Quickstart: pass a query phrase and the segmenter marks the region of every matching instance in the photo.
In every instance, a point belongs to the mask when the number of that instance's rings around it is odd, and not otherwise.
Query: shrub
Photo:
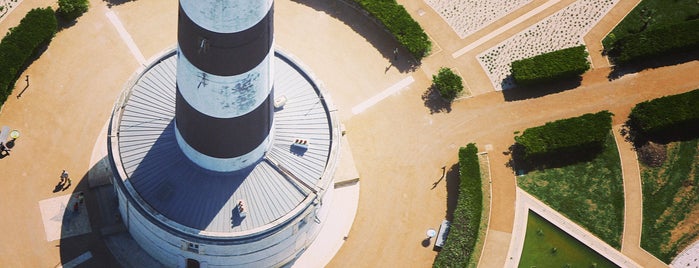
[[[664,136],[675,133],[685,133],[697,135],[699,128],[699,88],[692,91],[675,95],[662,97],[637,104],[632,110],[629,116],[629,125],[636,131],[642,135],[652,137]]]
[[[14,84],[19,74],[33,55],[42,47],[48,44],[55,34],[57,29],[57,23],[54,11],[49,7],[43,9],[37,8],[30,10],[20,22],[18,26],[11,28],[7,35],[0,42],[0,105],[4,102],[11,93]]]
[[[450,69],[445,67],[441,67],[437,75],[433,75],[433,88],[438,90],[438,91],[442,97],[451,101],[460,93],[463,91],[463,87],[462,78],[456,74]]]
[[[450,225],[449,232],[443,248],[438,254],[433,265],[435,267],[465,267],[472,255],[478,236],[478,232],[483,208],[482,201],[483,196],[480,173],[480,168],[477,153],[477,148],[475,144],[471,143],[459,149],[459,189],[457,205],[454,211],[453,219]]]
[[[71,21],[75,20],[79,17],[84,13],[88,11],[89,5],[89,0],[58,0],[59,7],[57,12],[60,16],[66,20]]]
[[[577,77],[589,70],[590,64],[587,59],[588,55],[584,45],[572,47],[516,61],[512,62],[512,74],[516,83],[520,85],[532,85],[559,81]]]
[[[422,28],[410,15],[405,8],[394,0],[353,0],[357,3],[365,10],[379,21],[395,37],[397,41],[409,51],[418,61],[428,55],[431,49],[431,42]]]
[[[564,156],[586,152],[597,152],[604,148],[604,143],[611,129],[611,125],[612,121],[611,117],[613,114],[607,111],[603,111],[593,114],[585,114],[581,116],[549,122],[541,126],[530,128],[524,131],[522,135],[515,137],[515,141],[524,147],[524,158],[531,160],[535,160],[539,158]]]
[[[650,59],[670,53],[696,51],[699,47],[699,20],[691,20],[649,30],[636,34],[630,35],[616,41],[612,47],[610,53],[613,57],[615,63],[622,64],[641,61]]]

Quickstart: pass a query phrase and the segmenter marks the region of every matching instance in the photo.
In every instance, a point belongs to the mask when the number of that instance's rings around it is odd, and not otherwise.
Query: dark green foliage
[[[66,20],[71,21],[75,20],[79,17],[84,13],[88,11],[89,5],[89,0],[58,0],[59,7],[57,12],[60,16]]]
[[[422,28],[410,15],[405,8],[394,0],[354,0],[364,9],[383,24],[391,34],[393,34],[400,44],[406,48],[418,61],[428,55],[431,49],[431,42]]]
[[[433,75],[433,85],[434,89],[437,89],[442,97],[450,101],[454,99],[459,93],[463,91],[463,87],[462,78],[456,74],[450,69],[445,67],[441,67],[437,75]]]
[[[645,31],[641,33],[627,36],[615,42],[610,51],[615,63],[621,64],[646,60],[671,53],[695,51],[699,48],[699,20],[692,20]]]
[[[515,137],[516,142],[524,148],[524,158],[532,160],[536,160],[541,158],[555,156],[555,157],[578,154],[588,151],[599,151],[604,148],[604,144],[608,134],[611,129],[612,116],[613,114],[607,111],[602,111],[594,114],[585,114],[581,116],[549,122],[542,126],[535,127],[525,130],[521,136]]]
[[[458,200],[451,224],[450,231],[444,246],[437,256],[435,261],[432,267],[465,267],[472,255],[477,240],[483,206],[482,201],[483,196],[479,162],[477,154],[478,150],[475,144],[471,143],[459,149],[459,170],[460,176]]]
[[[53,10],[49,7],[43,9],[37,8],[30,10],[21,21],[19,25],[11,29],[9,33],[0,42],[0,105],[4,102],[11,93],[15,82],[19,74],[33,55],[42,47],[48,44],[55,34],[57,29],[57,21]]]
[[[532,171],[517,177],[518,186],[589,231],[613,247],[619,249],[621,245],[624,222],[624,190],[619,153],[611,130],[607,135],[605,146],[602,151],[589,160],[558,167]]]
[[[588,55],[584,45],[572,47],[516,61],[512,62],[512,74],[516,83],[520,85],[531,85],[554,82],[577,77],[589,70],[590,65],[587,59]]]
[[[643,102],[638,104],[633,108],[629,117],[629,125],[636,131],[644,136],[655,137],[684,132],[692,132],[696,135],[699,125],[699,88],[695,90],[677,95],[667,96]]]
[[[610,33],[602,42],[606,51],[609,52],[612,48],[617,40],[622,39],[629,35],[637,34],[642,32],[677,23],[698,18],[699,12],[699,3],[695,0],[675,0],[671,1],[663,0],[642,0]]]

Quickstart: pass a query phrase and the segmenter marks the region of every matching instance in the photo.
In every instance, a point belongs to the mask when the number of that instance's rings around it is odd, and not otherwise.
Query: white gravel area
[[[509,0],[505,1],[499,0],[425,0],[425,2],[441,16],[462,39],[475,32],[485,27],[491,23],[505,16],[515,10],[533,1],[531,0]]]
[[[517,34],[478,55],[477,59],[488,75],[495,89],[500,90],[511,88],[514,84],[511,75],[511,62],[521,59],[566,48],[584,44],[583,37],[619,0],[579,0],[564,8]]]
[[[699,268],[699,240],[698,240],[684,250],[677,256],[675,258],[671,263],[671,267],[680,268]]]

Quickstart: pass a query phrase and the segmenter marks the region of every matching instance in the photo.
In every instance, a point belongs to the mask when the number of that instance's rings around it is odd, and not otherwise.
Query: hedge
[[[433,267],[465,267],[471,257],[477,240],[483,207],[482,200],[483,196],[479,162],[477,154],[478,150],[475,144],[471,143],[459,149],[459,190],[457,203],[445,245],[436,257]]]
[[[593,114],[589,113],[581,116],[549,122],[541,126],[526,129],[521,136],[516,136],[515,141],[524,147],[524,157],[531,160],[541,157],[560,156],[603,149],[607,136],[611,130],[612,116],[613,114],[607,111],[603,111]]]
[[[408,50],[418,61],[428,55],[431,49],[431,42],[422,28],[410,15],[405,8],[394,0],[353,0],[357,3],[370,14],[381,22],[392,35],[394,35],[398,42]]]
[[[513,62],[511,69],[513,77],[516,83],[520,85],[533,85],[558,81],[578,77],[590,69],[590,64],[587,59],[588,55],[584,45],[581,45],[547,53],[524,59]]]
[[[687,52],[699,49],[699,20],[692,20],[649,30],[636,34],[627,36],[614,42],[610,53],[613,57],[615,63],[621,64],[640,61],[650,59],[670,53],[679,52]]]
[[[60,16],[69,21],[73,21],[79,17],[84,13],[88,11],[89,7],[89,0],[58,0],[59,7],[57,12]]]
[[[637,104],[632,110],[629,116],[629,125],[642,134],[650,136],[662,136],[668,133],[675,132],[696,131],[699,127],[699,88],[695,90],[680,94],[662,97]]]
[[[442,97],[450,101],[454,99],[457,95],[463,91],[463,82],[461,77],[454,73],[451,69],[445,67],[441,67],[437,75],[433,75],[433,87],[438,90],[438,91]]]
[[[48,44],[55,34],[57,29],[57,22],[54,11],[49,7],[43,9],[37,8],[30,10],[20,22],[18,26],[11,28],[9,32],[0,42],[0,105],[3,104],[11,93],[19,74],[26,66],[31,57],[42,47]]]

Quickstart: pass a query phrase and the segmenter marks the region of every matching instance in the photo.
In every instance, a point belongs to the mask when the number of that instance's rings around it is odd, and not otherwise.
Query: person
[[[63,188],[66,189],[71,185],[71,181],[68,174],[65,170],[63,170],[60,177],[61,177],[61,184],[67,185]]]
[[[395,48],[393,51],[394,56],[394,60],[398,60],[398,48]]]
[[[10,149],[2,142],[0,142],[0,154],[5,153],[7,153],[9,156]]]
[[[77,197],[78,201],[79,204],[83,204],[84,202],[84,193],[81,192]]]

